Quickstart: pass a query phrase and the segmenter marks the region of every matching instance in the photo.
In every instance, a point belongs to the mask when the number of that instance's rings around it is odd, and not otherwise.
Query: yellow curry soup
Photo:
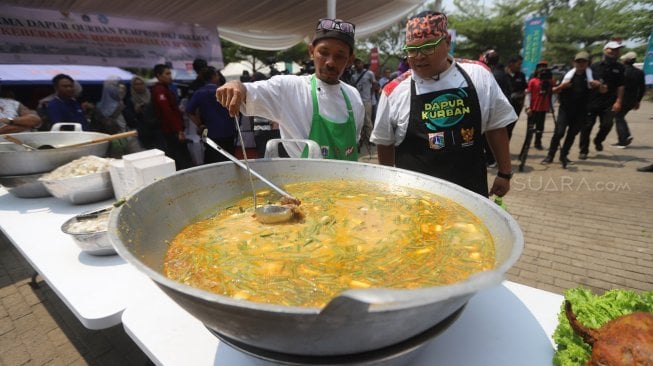
[[[208,219],[196,222],[183,229],[171,242],[164,262],[164,273],[168,277],[194,287],[239,299],[282,305],[322,307],[341,292],[350,289],[379,287],[404,289],[439,286],[462,281],[474,273],[495,268],[495,246],[487,228],[469,211],[451,200],[419,190],[366,181],[333,180],[289,184],[284,188],[302,200],[303,219],[275,225],[260,224],[253,216],[252,197],[242,199]],[[260,194],[271,201],[276,198],[266,191]]]

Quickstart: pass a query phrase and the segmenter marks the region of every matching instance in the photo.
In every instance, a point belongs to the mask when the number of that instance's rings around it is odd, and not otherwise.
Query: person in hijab
[[[120,87],[121,84],[120,79],[110,78],[104,82],[100,101],[97,103],[91,128],[94,131],[111,134],[123,132],[127,130],[127,124],[123,116],[124,104],[123,102],[124,94]]]
[[[94,131],[110,134],[114,134],[128,131],[134,128],[129,126],[125,117],[125,102],[126,88],[119,78],[109,78],[104,82],[100,101],[97,103],[92,121],[91,128]],[[136,152],[141,150],[136,139],[132,138],[113,140],[110,149],[109,155],[113,157],[119,157],[126,153]]]

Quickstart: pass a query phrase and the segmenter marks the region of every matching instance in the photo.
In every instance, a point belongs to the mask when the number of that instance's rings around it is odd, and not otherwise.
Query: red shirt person
[[[186,145],[186,137],[184,131],[185,127],[181,111],[177,103],[177,99],[169,87],[173,82],[171,69],[166,64],[158,64],[153,68],[154,74],[158,81],[153,87],[151,92],[152,96],[152,100],[157,116],[161,122],[161,127],[165,140],[166,145],[164,148],[166,155],[175,160],[177,170],[185,169],[192,166],[190,153]]]
[[[542,136],[544,128],[544,123],[546,114],[551,108],[551,96],[553,84],[551,70],[547,68],[548,64],[544,60],[537,64],[535,72],[529,81],[526,91],[526,111],[528,118],[528,123],[529,127],[535,125],[535,140],[534,147],[539,150],[543,150],[542,141]]]

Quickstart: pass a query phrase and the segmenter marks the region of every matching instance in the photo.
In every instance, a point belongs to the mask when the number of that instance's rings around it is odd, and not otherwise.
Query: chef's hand
[[[216,91],[216,100],[227,109],[232,117],[235,117],[239,111],[241,104],[246,101],[246,97],[247,91],[243,84],[239,81],[231,81],[226,83],[220,87]]]
[[[501,197],[502,197],[506,194],[507,194],[510,188],[510,180],[505,178],[499,177],[497,176],[494,181],[489,193],[490,196],[495,195]]]

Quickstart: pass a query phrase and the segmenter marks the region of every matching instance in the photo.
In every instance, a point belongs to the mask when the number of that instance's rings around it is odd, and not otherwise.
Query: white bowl
[[[84,252],[91,255],[103,256],[117,254],[109,240],[107,233],[107,229],[110,211],[114,206],[110,206],[105,208],[83,213],[68,220],[61,226],[61,230],[65,233],[71,235],[75,242],[80,248]]]
[[[69,202],[73,204],[85,204],[109,199],[114,197],[114,193],[109,172],[105,171],[81,176],[63,178],[59,179],[54,179],[40,178],[48,192],[55,197]]]

